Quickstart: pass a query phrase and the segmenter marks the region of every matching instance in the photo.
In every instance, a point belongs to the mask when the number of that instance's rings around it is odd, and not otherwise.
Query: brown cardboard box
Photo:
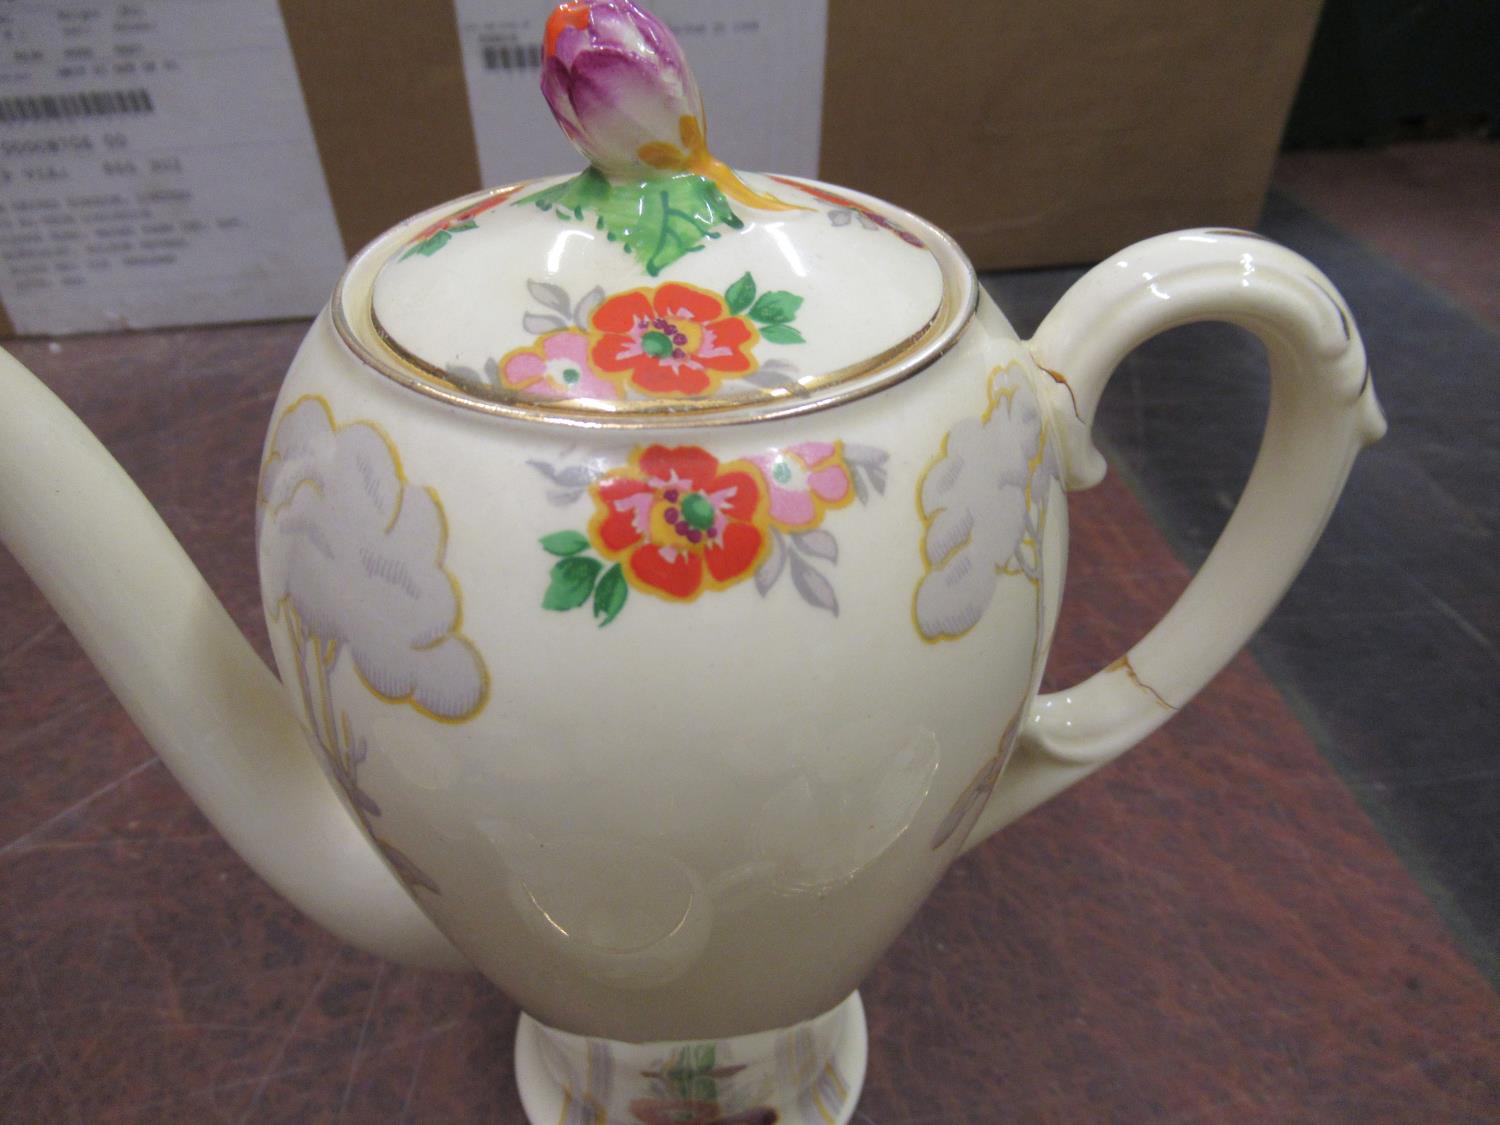
[[[279,0],[344,246],[350,255],[393,224],[425,208],[480,189],[481,185],[454,11],[450,0],[372,3],[367,0]]]
[[[953,234],[982,269],[1092,262],[1143,236],[1195,225],[1251,226],[1257,221],[1282,131],[1316,24],[1320,0],[987,0],[917,4],[904,0],[831,0],[820,175],[908,206]]]
[[[1190,225],[1253,225],[1258,215],[1281,132],[1314,30],[1320,0],[1005,0],[830,0],[820,170],[822,178],[873,193],[916,211],[953,233],[982,269],[1093,261],[1142,236]],[[481,188],[452,0],[279,0],[343,246],[351,253],[391,224],[423,208]]]
[[[982,269],[1092,262],[1142,236],[1193,225],[1250,226],[1258,217],[1281,133],[1315,28],[1321,0],[976,0],[830,0],[820,176],[913,209],[953,234]],[[358,0],[281,0],[345,244],[352,250],[411,211],[480,187],[451,8],[440,0],[384,6],[379,20]]]

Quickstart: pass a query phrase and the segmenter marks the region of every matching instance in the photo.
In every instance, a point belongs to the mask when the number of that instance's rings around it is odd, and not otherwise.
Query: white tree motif
[[[458,632],[461,605],[457,583],[444,567],[446,527],[440,502],[433,490],[408,486],[393,445],[373,424],[361,422],[338,426],[323,398],[308,395],[285,410],[273,434],[261,475],[257,529],[263,585],[274,616],[286,626],[307,722],[337,782],[394,870],[409,886],[441,891],[414,861],[375,831],[371,822],[382,815],[379,803],[360,786],[358,773],[370,750],[333,697],[333,673],[346,650],[362,683],[377,696],[440,720],[461,721],[477,715],[488,695],[488,671],[473,644]]]
[[[926,527],[923,544],[926,572],[918,587],[915,603],[916,624],[924,637],[933,640],[961,637],[978,623],[990,603],[1001,574],[1019,574],[1036,583],[1040,579],[1042,526],[1050,484],[1058,472],[1054,453],[1044,434],[1039,405],[1025,372],[1015,362],[993,371],[989,383],[989,407],[980,418],[961,421],[948,432],[942,454],[923,477],[918,498]]]
[[[370,423],[336,425],[324,400],[308,396],[286,411],[275,431],[261,477],[259,536],[263,583],[276,610],[289,609],[289,628],[314,644],[314,659],[324,677],[347,649],[364,684],[386,701],[405,702],[438,719],[459,720],[471,717],[484,703],[488,686],[487,670],[472,643],[457,631],[460,606],[457,584],[443,566],[447,534],[440,504],[432,490],[408,486],[388,439]]]

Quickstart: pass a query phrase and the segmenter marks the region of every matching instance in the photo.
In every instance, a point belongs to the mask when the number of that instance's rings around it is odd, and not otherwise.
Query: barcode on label
[[[0,96],[0,125],[36,121],[48,121],[123,115],[144,115],[154,113],[154,103],[148,90],[138,88],[129,90],[97,91],[57,94]]]
[[[484,65],[487,70],[516,70],[539,69],[542,61],[540,44],[487,44],[483,46]]]

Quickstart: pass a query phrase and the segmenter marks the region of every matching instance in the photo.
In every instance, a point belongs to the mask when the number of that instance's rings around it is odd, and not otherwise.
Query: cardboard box
[[[998,0],[917,4],[909,0],[830,0],[819,177],[891,200],[920,214],[953,234],[981,269],[1092,262],[1141,237],[1191,225],[1252,226],[1258,219],[1281,135],[1316,25],[1321,0],[1153,0]],[[472,156],[472,132],[451,24],[434,2],[405,6],[387,23],[358,20],[358,0],[281,0],[346,246],[351,250],[414,209],[479,187]],[[366,139],[371,119],[391,123],[378,145]],[[401,153],[400,176],[379,164],[391,151]],[[377,72],[410,79],[369,83],[371,61]]]
[[[912,4],[907,0],[831,0],[820,174],[907,206],[953,234],[981,269],[1093,262],[1142,237],[1189,226],[1252,226],[1258,219],[1282,132],[1316,25],[1320,0],[1010,0],[1006,2]]]
[[[829,0],[818,175],[909,207],[953,233],[981,269],[1091,262],[1142,236],[1191,225],[1249,226],[1255,223],[1318,14],[1319,0],[1154,0],[1020,0],[914,4],[909,0]],[[338,249],[350,254],[385,228],[416,211],[482,186],[453,0],[371,4],[368,0],[253,0],[260,18],[280,43],[281,73],[294,65],[307,120],[298,124],[307,166],[297,183],[325,180],[328,199],[287,201],[322,209],[320,241],[310,224],[296,297],[263,283],[257,297],[165,301],[162,315],[135,312],[117,269],[117,305],[53,323],[33,298],[28,323],[45,332],[301,315],[332,280]],[[13,220],[43,230],[13,210],[0,216],[0,241]],[[111,73],[112,97],[140,96]],[[167,278],[169,265],[132,276]],[[264,255],[287,270],[286,253]],[[254,187],[235,181],[242,197]],[[0,332],[10,328],[0,308]]]

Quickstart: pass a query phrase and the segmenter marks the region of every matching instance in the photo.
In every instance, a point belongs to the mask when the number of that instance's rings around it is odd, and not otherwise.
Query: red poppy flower
[[[722,463],[701,448],[652,446],[634,451],[627,466],[609,474],[591,486],[597,511],[590,525],[590,538],[601,555],[624,562],[624,573],[633,586],[662,598],[689,601],[705,589],[724,589],[752,575],[769,549],[767,497],[756,468],[746,460]]]
[[[655,289],[642,288],[615,295],[601,304],[591,317],[591,359],[600,372],[628,373],[633,384],[644,391],[660,394],[698,394],[716,389],[723,377],[748,375],[757,365],[750,350],[760,337],[751,321],[728,314],[725,302],[718,294],[680,283],[670,283]]]

